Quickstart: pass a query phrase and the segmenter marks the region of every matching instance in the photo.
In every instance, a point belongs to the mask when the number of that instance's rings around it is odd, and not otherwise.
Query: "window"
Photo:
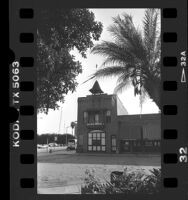
[[[133,142],[133,146],[136,147],[140,147],[141,145],[141,140],[134,140]]]
[[[160,142],[161,141],[157,140],[155,141],[154,142],[154,146],[159,147],[160,147]]]
[[[112,151],[116,151],[117,146],[116,141],[116,137],[117,136],[113,135],[111,137],[111,149]]]
[[[101,145],[101,141],[96,139],[96,138],[92,140],[92,145],[99,146]]]
[[[111,112],[112,111],[108,110],[106,112],[106,123],[111,123]]]
[[[111,111],[109,109],[106,113],[107,116],[111,116]]]
[[[104,145],[105,145],[105,138],[101,138],[101,144]]]
[[[92,145],[92,138],[88,138],[88,145]]]
[[[89,133],[88,134],[88,151],[104,151],[106,150],[105,143],[105,133],[99,130],[100,131],[92,131]]]
[[[102,146],[102,151],[106,151],[106,147],[104,146]]]
[[[92,146],[88,146],[88,150],[91,151],[92,151]]]
[[[87,120],[88,125],[101,125],[103,122],[103,116],[102,112],[98,111],[90,111],[88,114],[88,122]]]
[[[95,114],[95,123],[99,123],[99,114]]]
[[[149,146],[147,147],[152,146],[153,146],[153,145],[152,141],[145,141],[145,146]]]
[[[84,123],[87,123],[88,121],[88,112],[84,112]]]
[[[94,116],[90,111],[88,118],[88,123],[90,124],[94,124]]]

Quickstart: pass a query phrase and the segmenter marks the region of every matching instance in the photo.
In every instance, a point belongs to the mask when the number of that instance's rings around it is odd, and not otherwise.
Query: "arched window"
[[[95,115],[95,124],[99,123],[99,114],[97,112]]]
[[[88,123],[88,112],[84,112],[84,123]]]
[[[88,133],[88,151],[106,151],[105,133],[103,131],[99,130],[94,130]]]
[[[106,123],[111,123],[111,112],[112,111],[108,110],[106,112]]]

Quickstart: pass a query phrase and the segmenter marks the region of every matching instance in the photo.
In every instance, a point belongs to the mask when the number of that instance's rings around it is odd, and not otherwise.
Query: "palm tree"
[[[99,70],[91,76],[89,80],[95,77],[99,78],[102,77],[107,77],[118,76],[115,92],[122,92],[125,88],[131,84],[134,86],[134,93],[141,96],[141,102],[147,94],[156,104],[160,108],[160,68],[161,58],[160,56],[161,50],[159,16],[159,9],[146,9],[144,18],[143,23],[143,31],[139,30],[133,23],[132,16],[125,13],[122,18],[118,15],[117,17],[113,18],[113,24],[108,29],[112,35],[114,41],[104,41],[100,44],[95,45],[91,51],[92,53],[101,55],[105,57],[105,60]]]
[[[75,128],[76,124],[76,122],[71,122],[72,134],[73,136],[73,129]]]

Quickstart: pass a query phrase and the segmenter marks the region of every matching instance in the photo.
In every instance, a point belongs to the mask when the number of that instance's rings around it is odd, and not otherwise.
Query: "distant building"
[[[85,97],[78,98],[78,108],[77,131],[77,137],[78,141],[77,152],[105,152],[109,153],[140,152],[159,152],[160,150],[161,129],[160,122],[160,114],[151,114],[133,115],[129,115],[122,103],[119,99],[117,95],[113,94],[113,95],[104,94],[100,87],[98,82],[96,81],[90,91],[92,94]]]

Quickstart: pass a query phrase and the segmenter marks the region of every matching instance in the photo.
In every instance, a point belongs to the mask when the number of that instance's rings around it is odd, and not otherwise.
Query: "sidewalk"
[[[39,188],[38,190],[38,194],[81,194],[81,186],[79,185],[70,185],[68,186],[59,187],[45,188]]]

